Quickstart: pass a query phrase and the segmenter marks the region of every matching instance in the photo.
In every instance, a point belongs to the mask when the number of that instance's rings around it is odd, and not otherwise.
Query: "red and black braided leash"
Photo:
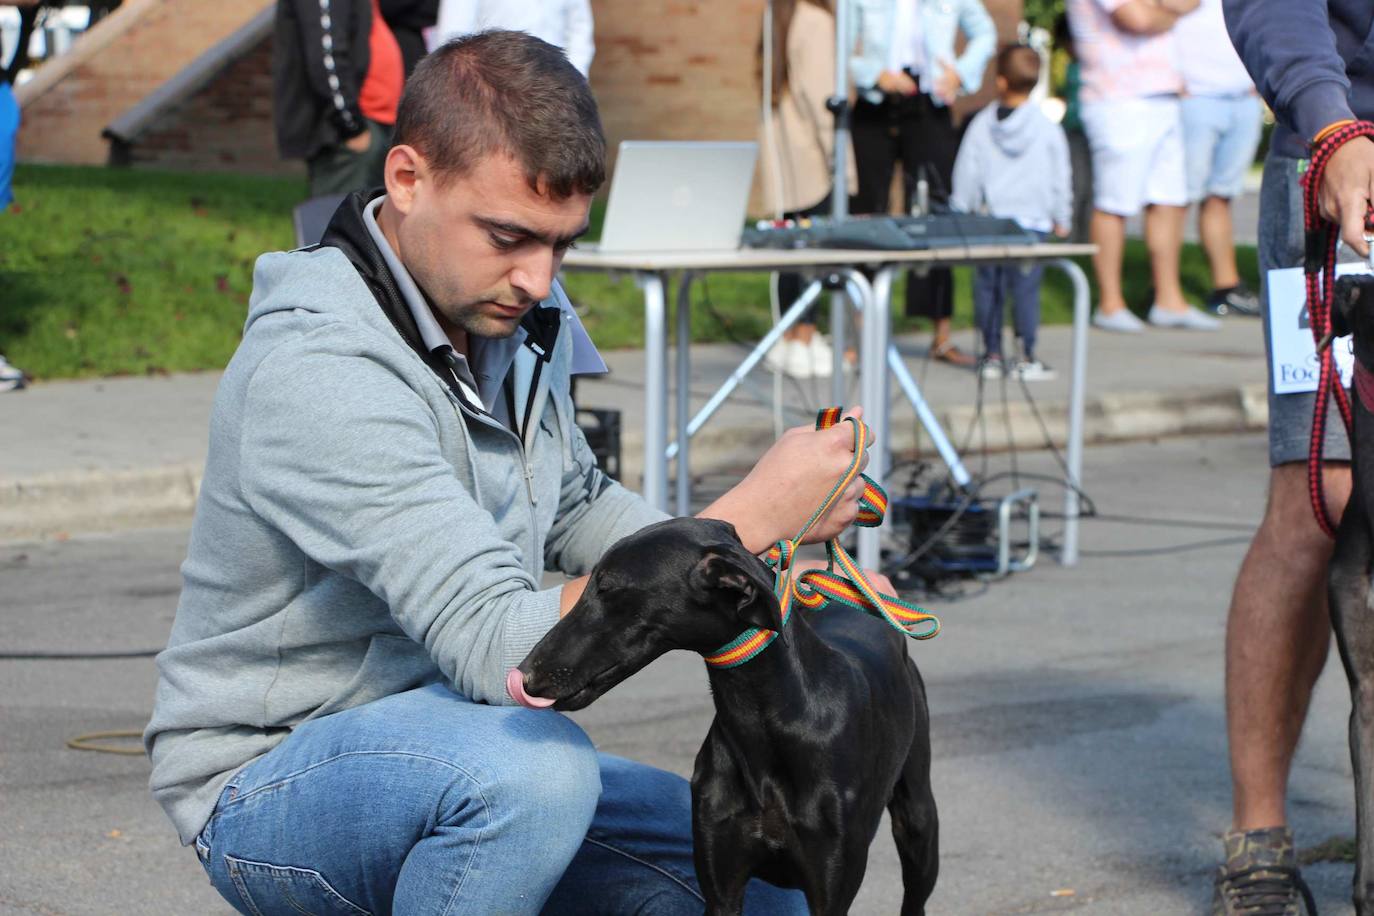
[[[1330,401],[1334,398],[1348,436],[1353,426],[1353,413],[1348,391],[1340,383],[1331,342],[1339,227],[1322,217],[1319,208],[1319,195],[1324,172],[1333,154],[1348,141],[1360,137],[1374,138],[1374,122],[1354,121],[1335,130],[1314,146],[1309,166],[1302,179],[1306,244],[1304,264],[1307,303],[1319,366],[1308,459],[1308,480],[1309,494],[1317,523],[1327,535],[1334,538],[1337,523],[1330,517],[1324,496],[1323,451]]]

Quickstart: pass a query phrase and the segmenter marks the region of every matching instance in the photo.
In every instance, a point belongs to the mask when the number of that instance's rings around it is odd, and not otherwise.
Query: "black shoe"
[[[1219,869],[1215,881],[1211,916],[1301,916],[1317,916],[1316,907],[1310,891],[1299,873],[1292,834],[1285,826],[1242,832],[1230,832],[1223,838],[1226,861]]]
[[[1216,315],[1223,316],[1232,314],[1250,317],[1260,317],[1260,309],[1258,296],[1243,285],[1228,288],[1214,290],[1209,296],[1206,303],[1207,308]]]

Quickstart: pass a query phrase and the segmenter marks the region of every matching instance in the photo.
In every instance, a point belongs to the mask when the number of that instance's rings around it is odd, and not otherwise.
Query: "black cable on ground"
[[[1216,521],[1099,513],[1094,501],[1071,477],[1066,459],[1054,441],[1047,424],[1025,379],[1017,376],[1025,399],[1040,429],[1044,444],[1063,473],[1062,478],[1020,470],[1011,424],[1005,376],[1003,380],[1003,406],[1012,466],[1010,471],[987,475],[989,452],[986,430],[984,382],[980,373],[977,381],[975,409],[959,451],[967,455],[976,427],[982,430],[980,474],[967,489],[951,514],[940,527],[903,557],[883,565],[894,571],[906,570],[941,541],[970,509],[984,490],[995,481],[1010,478],[1018,490],[1022,479],[1041,481],[1060,486],[1077,494],[1081,507],[1078,518],[1083,521],[1095,520],[1110,523],[1237,532],[1238,536],[1217,538],[1184,544],[1116,550],[1080,549],[1079,556],[1091,558],[1115,558],[1159,556],[1247,542],[1258,524],[1235,521]],[[906,489],[908,496],[914,495],[920,474],[930,465],[917,460]],[[1063,547],[1053,536],[1043,536],[1040,541],[1041,550],[1054,551]],[[1064,519],[1063,513],[1041,511],[1041,519]],[[952,480],[945,485],[954,491]]]

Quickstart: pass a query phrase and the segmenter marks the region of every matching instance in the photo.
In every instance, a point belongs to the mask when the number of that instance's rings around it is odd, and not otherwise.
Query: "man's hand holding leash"
[[[1362,257],[1369,257],[1370,246],[1366,238],[1365,222],[1368,211],[1374,204],[1374,141],[1366,137],[1358,137],[1342,145],[1331,157],[1327,165],[1319,191],[1319,204],[1322,215],[1340,228],[1341,239]]]
[[[722,519],[734,524],[743,544],[753,553],[762,553],[780,539],[792,537],[806,522],[853,460],[853,433],[845,423],[818,431],[813,425],[789,428],[756,464],[743,481],[702,512],[701,517]],[[832,539],[851,525],[857,516],[864,483],[857,477],[846,489],[827,515],[808,531],[802,543],[819,543]],[[855,408],[844,415],[862,419],[862,408]],[[866,454],[860,469],[868,465]]]

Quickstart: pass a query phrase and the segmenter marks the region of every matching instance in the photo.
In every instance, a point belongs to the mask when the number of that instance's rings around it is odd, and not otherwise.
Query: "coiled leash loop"
[[[905,635],[922,640],[934,637],[940,630],[940,620],[923,609],[896,596],[885,595],[877,591],[847,551],[834,538],[826,542],[828,568],[808,570],[794,577],[792,562],[800,541],[830,510],[857,476],[865,483],[854,525],[873,528],[881,524],[888,502],[885,490],[860,472],[864,454],[872,439],[872,431],[856,417],[841,417],[843,407],[821,409],[815,426],[819,430],[833,427],[843,419],[851,423],[854,433],[854,461],[795,537],[778,541],[763,558],[775,572],[775,592],[780,603],[782,626],[789,622],[793,601],[812,612],[837,603],[878,616]],[[764,650],[778,634],[775,630],[751,628],[704,659],[710,667],[729,668],[743,664]]]
[[[1324,496],[1323,449],[1330,401],[1333,396],[1348,434],[1352,434],[1353,414],[1348,392],[1340,383],[1332,349],[1332,315],[1339,234],[1339,227],[1320,216],[1319,195],[1325,170],[1333,154],[1347,142],[1358,137],[1374,137],[1374,122],[1353,121],[1337,127],[1318,139],[1314,146],[1308,169],[1302,178],[1305,239],[1304,275],[1311,331],[1316,342],[1319,367],[1307,466],[1309,494],[1317,524],[1330,537],[1335,538],[1336,523],[1330,516]]]

